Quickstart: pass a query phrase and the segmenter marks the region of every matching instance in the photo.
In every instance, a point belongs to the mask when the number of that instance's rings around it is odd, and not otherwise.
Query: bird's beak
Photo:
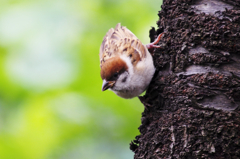
[[[102,86],[102,91],[104,91],[112,87],[113,87],[113,86],[115,83],[115,81],[106,81],[104,78]]]

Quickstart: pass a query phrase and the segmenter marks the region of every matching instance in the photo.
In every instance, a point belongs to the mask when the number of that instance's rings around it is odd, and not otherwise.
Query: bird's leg
[[[146,46],[148,50],[152,50],[154,48],[162,48],[160,46],[156,45],[159,41],[160,41],[161,37],[164,33],[161,33],[154,42],[147,44],[146,45]]]

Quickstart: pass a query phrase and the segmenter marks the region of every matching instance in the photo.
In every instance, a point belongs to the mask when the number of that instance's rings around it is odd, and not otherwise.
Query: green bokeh
[[[138,130],[143,106],[137,98],[127,100],[117,97],[112,91],[101,92],[102,81],[100,77],[99,56],[99,48],[103,38],[108,30],[120,22],[123,26],[127,26],[143,43],[149,43],[149,28],[156,25],[158,9],[160,11],[161,0],[123,0],[119,1],[111,0],[54,0],[50,1],[44,0],[1,0],[0,5],[0,159],[80,159],[122,159],[133,158],[133,154],[129,149],[129,143],[139,134]]]

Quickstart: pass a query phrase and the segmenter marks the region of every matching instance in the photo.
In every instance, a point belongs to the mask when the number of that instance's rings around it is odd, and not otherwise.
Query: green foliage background
[[[158,9],[160,11],[161,0],[123,0],[119,1],[113,0],[37,0],[33,1],[27,0],[0,0],[0,7],[0,159],[7,159],[80,159],[122,159],[133,158],[133,154],[129,149],[129,143],[137,135],[143,106],[137,98],[130,100],[122,99],[109,91],[101,92],[102,81],[100,77],[99,58],[99,48],[103,38],[108,30],[119,22],[126,26],[144,43],[149,43],[149,28],[156,25]]]

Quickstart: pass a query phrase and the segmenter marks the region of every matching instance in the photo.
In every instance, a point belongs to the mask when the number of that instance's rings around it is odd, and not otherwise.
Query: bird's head
[[[104,62],[101,67],[101,77],[103,81],[102,87],[102,91],[104,91],[108,89],[110,89],[114,91],[122,90],[123,87],[126,87],[126,82],[130,81],[129,80],[129,75],[127,63],[123,59],[118,56],[116,56],[114,57],[109,59]]]

